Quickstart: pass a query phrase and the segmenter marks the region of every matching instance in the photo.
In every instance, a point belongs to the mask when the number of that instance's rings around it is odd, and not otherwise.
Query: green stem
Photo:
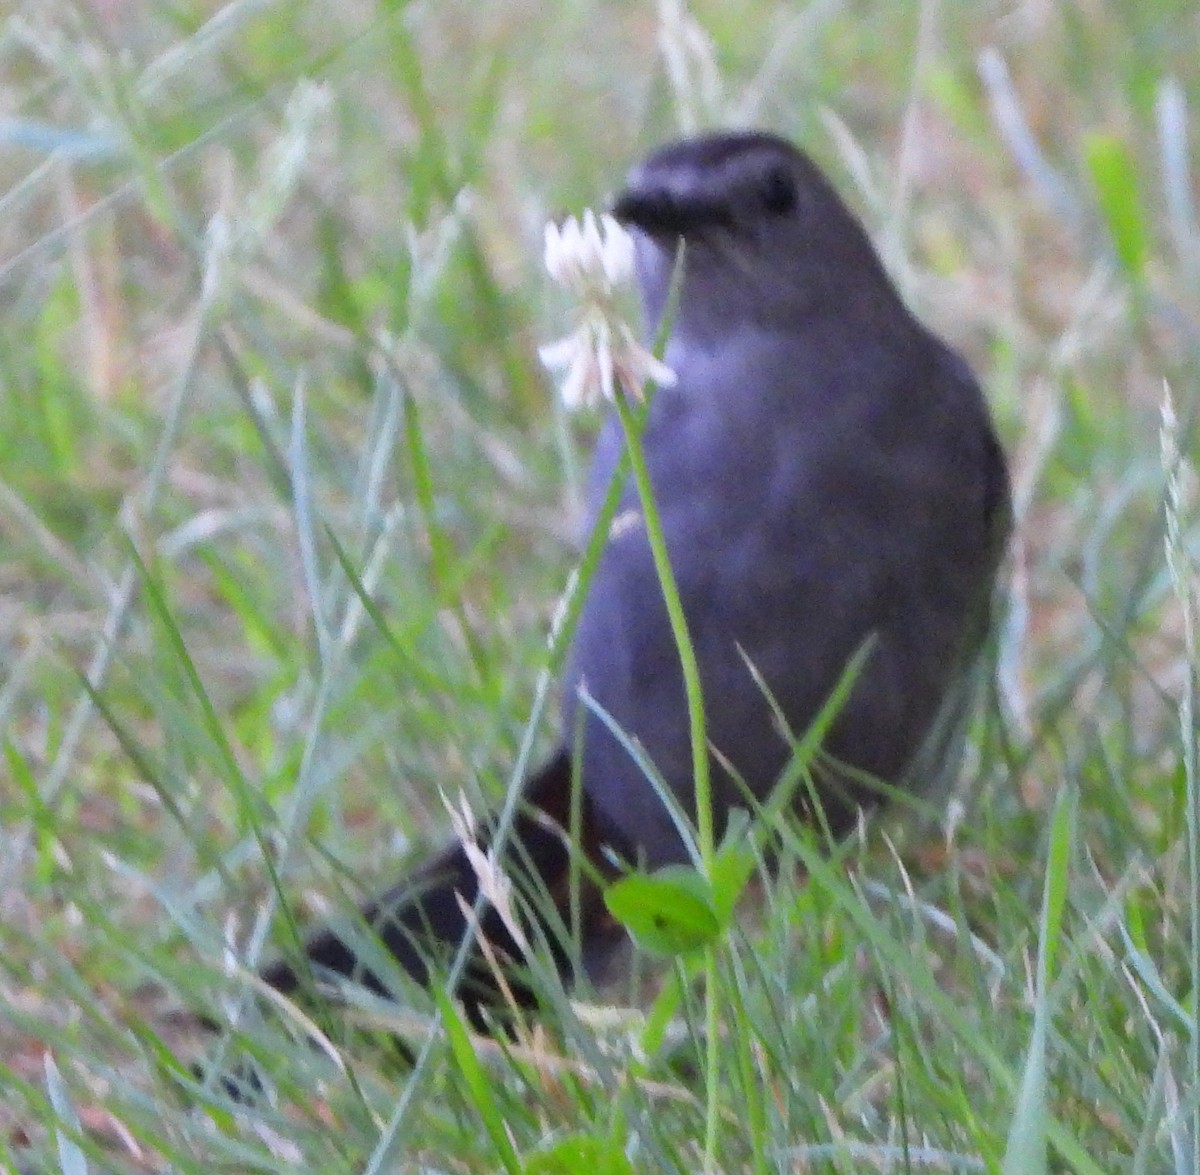
[[[716,1171],[716,1154],[718,1138],[720,1045],[717,988],[718,979],[717,950],[715,943],[710,943],[705,948],[706,1051],[706,1121],[704,1169],[705,1173]]]
[[[700,674],[655,502],[638,425],[623,391],[617,390],[616,407],[625,435],[630,462],[643,514],[647,536],[682,668],[690,731],[699,851],[705,876],[710,880],[715,848],[710,774]]]
[[[699,851],[704,877],[712,883],[715,848],[712,796],[700,672],[669,557],[641,440],[639,425],[622,389],[618,389],[615,400],[643,515],[646,531],[682,670],[689,721]],[[717,948],[711,943],[705,947],[706,1055],[706,1118],[704,1172],[715,1172],[719,1117],[719,1073],[720,1067]]]

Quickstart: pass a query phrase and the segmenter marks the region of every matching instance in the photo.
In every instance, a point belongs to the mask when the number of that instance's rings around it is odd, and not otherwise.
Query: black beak
[[[632,188],[619,195],[612,208],[612,215],[625,226],[638,228],[654,236],[686,236],[714,227],[732,225],[732,217],[726,204],[699,196],[673,193],[663,188]]]

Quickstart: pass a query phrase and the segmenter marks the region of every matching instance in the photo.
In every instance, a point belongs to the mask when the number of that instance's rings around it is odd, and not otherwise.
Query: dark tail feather
[[[421,985],[428,985],[430,961],[447,959],[460,944],[468,924],[459,895],[469,910],[478,895],[478,879],[461,844],[456,842],[416,869],[407,880],[361,908],[361,916],[399,967]],[[571,956],[562,940],[561,926],[570,926],[572,855],[565,838],[571,824],[572,767],[567,751],[560,751],[529,781],[506,843],[502,867],[522,891],[533,896],[527,907],[538,912],[558,973],[568,978]],[[333,929],[317,931],[304,945],[304,961],[281,960],[263,969],[262,979],[281,992],[292,993],[314,978],[332,975],[352,978],[384,996],[389,990]],[[519,1006],[530,1008],[537,1000],[525,977],[521,950],[494,909],[486,904],[480,918],[480,933],[505,967],[504,982]],[[493,968],[476,947],[457,993],[475,1027],[486,1027],[485,1008],[500,1013],[506,1003]],[[578,872],[581,946],[588,950],[606,931],[603,903],[585,868]],[[579,848],[597,870],[608,871],[600,853],[598,832],[583,796]],[[560,923],[555,927],[544,906],[550,899]],[[486,848],[488,837],[481,829],[480,846]],[[529,934],[534,943],[544,936]]]

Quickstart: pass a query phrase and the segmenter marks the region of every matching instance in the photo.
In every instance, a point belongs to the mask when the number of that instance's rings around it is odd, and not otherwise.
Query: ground
[[[1195,719],[1200,236],[1194,206],[1200,16],[1192,3],[811,3],[498,5],[50,0],[9,14],[0,41],[0,887],[0,1164],[58,1163],[63,1170],[564,1171],[824,1170],[1195,1171],[1200,1065],[1193,1010],[1200,977],[1200,881]],[[395,878],[395,862],[449,827],[438,791],[498,801],[532,722],[535,754],[553,737],[553,707],[540,719],[550,626],[570,568],[590,422],[566,419],[536,351],[563,331],[565,307],[539,268],[546,216],[604,204],[629,164],[659,142],[700,126],[763,125],[805,144],[864,219],[909,303],[968,358],[987,390],[1015,475],[1017,530],[1004,578],[991,689],[952,799],[874,821],[830,858],[809,831],[783,830],[782,881],[724,936],[716,962],[721,1031],[714,1085],[698,982],[661,1034],[615,996],[578,1014],[554,998],[547,1024],[505,1048],[431,1031],[432,1003],[325,1016],[314,1049],[294,1007],[250,1015],[245,966],[289,933],[280,904],[305,921]],[[256,1056],[265,1093],[245,1104],[188,1066],[212,1054]],[[383,1022],[421,1054],[415,1067],[370,1028]],[[197,1009],[234,1026],[214,1040],[195,1028]]]

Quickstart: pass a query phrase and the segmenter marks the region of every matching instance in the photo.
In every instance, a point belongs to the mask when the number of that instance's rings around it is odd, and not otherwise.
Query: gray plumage
[[[727,759],[759,798],[765,798],[791,751],[747,662],[755,667],[795,735],[806,731],[862,642],[873,642],[859,679],[825,746],[833,758],[887,782],[900,783],[984,635],[989,597],[1008,526],[1008,477],[982,395],[964,362],[907,312],[861,227],[809,159],[785,142],[762,134],[721,134],[668,146],[634,170],[615,210],[633,233],[649,336],[660,326],[682,241],[682,276],[664,359],[678,375],[677,385],[656,392],[643,441],[670,556],[700,666],[719,809],[744,801],[718,760]],[[692,764],[681,671],[643,527],[624,525],[609,542],[584,605],[564,684],[564,729],[575,728],[581,686],[646,752],[672,790],[691,808]],[[682,844],[656,792],[627,752],[588,708],[584,718],[582,783],[608,830],[642,851],[651,866],[682,858]],[[606,424],[598,444],[591,497],[594,514],[624,442],[616,419]],[[836,827],[866,793],[835,772],[824,773],[828,809]],[[631,485],[620,509],[638,509]]]

